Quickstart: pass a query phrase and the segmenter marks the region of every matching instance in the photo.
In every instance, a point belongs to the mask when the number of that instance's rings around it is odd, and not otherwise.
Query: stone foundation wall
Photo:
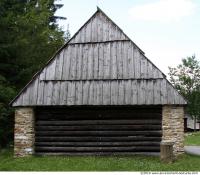
[[[172,142],[174,143],[173,148],[173,152],[175,156],[184,152],[184,107],[168,106],[163,106],[162,113],[162,130],[163,134],[162,139],[163,142]]]
[[[15,121],[14,140],[14,156],[17,157],[22,157],[28,155],[33,154],[34,150],[33,148],[34,144],[34,110],[31,108],[19,108],[15,110]]]

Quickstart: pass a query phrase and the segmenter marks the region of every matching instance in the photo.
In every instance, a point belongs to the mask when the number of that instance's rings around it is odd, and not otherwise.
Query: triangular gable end
[[[92,81],[96,81],[100,89],[103,87],[110,88],[113,86],[113,88],[124,88],[124,92],[126,88],[131,89],[137,88],[133,91],[138,91],[137,94],[142,94],[140,90],[144,90],[153,94],[158,93],[156,102],[151,103],[154,104],[186,104],[186,102],[180,94],[173,88],[171,90],[164,84],[171,84],[165,81],[165,76],[151,61],[146,58],[141,50],[127,36],[104,12],[98,8],[97,12],[91,17],[69,41],[60,49],[56,53],[48,62],[45,67],[41,69],[13,100],[10,104],[14,106],[26,106],[49,105],[93,105],[93,103],[88,102],[88,104],[82,103],[84,104],[71,100],[76,97],[70,95],[74,93],[77,95],[81,90],[83,94],[85,89],[87,93],[89,87],[95,89]],[[116,55],[116,62],[113,64],[108,60],[104,60],[100,71],[100,65],[96,73],[101,72],[107,73],[105,70],[110,71],[106,67],[110,67],[113,73],[114,67],[111,66],[120,66],[120,64],[128,66],[129,72],[120,72],[118,68],[116,68],[117,74],[111,74],[108,76],[94,76],[96,72],[91,72],[91,70],[97,70],[92,68],[91,63],[95,60],[93,59],[101,60],[105,59],[103,52],[99,54],[91,56],[91,53],[97,53],[92,49],[109,48],[107,55],[114,56],[111,60],[114,61],[115,55],[110,51],[115,51],[115,48],[122,48],[123,45],[123,53],[118,54],[119,58]],[[78,66],[80,57],[79,53],[86,53],[87,63],[84,62],[84,70],[91,73],[92,77],[85,77],[81,74],[81,78],[71,72],[72,76],[67,77],[65,72],[58,72],[66,69],[65,66],[69,62],[74,63],[69,67],[72,69]],[[139,62],[139,70],[135,64],[135,69],[130,68],[131,64],[127,64],[128,59],[133,61],[134,64]],[[169,100],[163,99],[162,94],[176,94],[176,96],[170,95]],[[111,83],[107,84],[107,80],[112,80],[113,84]],[[67,94],[62,94],[66,89],[68,90]],[[138,104],[130,102],[130,106]],[[130,58],[129,52],[134,54]],[[131,70],[135,70],[138,69],[135,73]],[[145,84],[140,84],[143,80]],[[80,74],[82,69],[78,70]],[[73,52],[73,56],[69,54]],[[99,32],[94,32],[95,29]],[[98,65],[101,62],[97,61]],[[130,83],[125,84],[126,81]],[[130,88],[126,87],[127,84]],[[79,54],[75,54],[76,51]],[[111,95],[110,98],[114,98]],[[150,104],[145,102],[144,104]],[[102,105],[101,103],[96,105]],[[77,89],[78,87],[82,89]],[[109,59],[109,57],[105,58]],[[61,68],[61,70],[57,69]]]

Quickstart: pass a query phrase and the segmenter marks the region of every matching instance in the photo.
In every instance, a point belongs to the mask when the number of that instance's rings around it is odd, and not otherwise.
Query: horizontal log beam
[[[82,142],[91,141],[99,141],[104,142],[113,141],[161,141],[161,137],[157,137],[141,136],[129,136],[113,137],[106,137],[90,136],[84,136],[78,137],[74,136],[64,137],[59,136],[57,137],[44,137],[38,136],[35,138],[36,142],[55,141],[53,142],[68,141],[66,142],[73,141],[84,141]]]
[[[160,125],[161,124],[161,120],[82,120],[66,121],[61,121],[55,120],[51,121],[45,120],[38,120],[37,122],[36,120],[36,125],[45,125],[43,126],[50,125],[54,126],[61,125],[106,125],[123,124],[121,125],[126,124],[128,125],[133,124],[152,124],[156,125],[156,124]]]
[[[159,113],[133,113],[133,114],[126,112],[128,113],[116,113],[118,112],[112,113],[108,113],[108,112],[104,114],[105,113],[86,113],[82,112],[84,113],[50,113],[38,114],[37,116],[37,120],[41,120],[56,119],[68,120],[79,119],[92,119],[92,120],[101,118],[106,119],[142,119],[152,119],[150,118],[157,119],[161,119],[162,115]]]
[[[160,142],[159,141],[155,142],[136,141],[134,142],[35,142],[35,146],[53,146],[57,147],[62,146],[160,146]]]
[[[71,136],[69,135],[74,136],[106,136],[135,136],[139,135],[148,136],[161,136],[162,132],[160,131],[36,131],[36,136]]]
[[[46,155],[51,156],[95,156],[93,155],[98,156],[107,156],[120,155],[124,155],[122,156],[127,155],[127,156],[134,155],[147,155],[154,156],[158,156],[161,154],[158,152],[153,151],[155,152],[36,152],[35,155],[42,156],[48,156]]]
[[[46,152],[60,152],[58,151],[65,152],[75,152],[80,151],[80,152],[84,151],[88,152],[103,151],[111,151],[115,152],[116,151],[120,152],[127,151],[159,151],[160,149],[160,147],[158,146],[131,146],[127,147],[36,147],[35,150],[37,152],[43,151]]]
[[[148,125],[89,125],[71,126],[36,126],[36,130],[39,131],[62,131],[85,130],[161,130],[161,125],[154,125],[150,124]]]

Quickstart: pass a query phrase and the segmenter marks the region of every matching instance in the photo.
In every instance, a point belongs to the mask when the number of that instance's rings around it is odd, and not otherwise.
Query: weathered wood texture
[[[98,154],[109,152],[109,153],[146,152],[160,152],[160,143],[162,135],[161,128],[161,106],[157,106],[156,108],[130,108],[124,107],[116,108],[112,107],[102,108],[68,108],[36,108],[35,147],[36,154],[50,154],[61,153],[66,154],[68,153],[72,155],[79,153],[85,154],[89,153]],[[146,112],[148,109],[150,113]]]
[[[117,26],[99,9],[90,19],[55,56],[32,80],[20,93],[12,102],[13,106],[61,105],[140,105],[173,104],[182,105],[187,103],[183,98],[171,85],[166,79],[164,74],[149,60],[145,56],[141,50],[125,35],[121,29]]]
[[[69,105],[67,106],[76,105],[153,105],[162,104],[160,105],[169,104],[185,104],[185,101],[165,79],[161,79],[151,80],[145,79],[147,80],[114,80],[110,81],[105,80],[95,81],[96,80],[88,81],[40,81],[42,80],[33,81],[29,88],[24,91],[14,103],[13,106],[36,106],[49,105],[53,106],[62,105]],[[38,88],[36,91],[33,87]]]
[[[74,44],[72,45],[68,44],[61,52],[49,65],[45,67],[41,74],[42,74],[40,80],[90,80],[97,79],[95,80],[110,79],[151,79],[164,78],[162,72],[158,69],[148,60],[145,57],[133,44],[131,41],[127,40],[128,41],[120,41],[101,43]]]
[[[100,13],[100,11],[96,13],[86,22],[86,23],[76,34],[70,41],[69,43],[77,43],[96,42],[101,42],[117,40],[129,40],[129,39],[123,32],[119,27],[110,20],[108,18],[102,11]]]

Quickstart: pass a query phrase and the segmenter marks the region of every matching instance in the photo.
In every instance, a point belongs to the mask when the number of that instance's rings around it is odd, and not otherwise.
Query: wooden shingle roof
[[[183,98],[166,79],[166,77],[149,59],[145,57],[144,52],[133,42],[127,36],[104,12],[98,8],[96,12],[80,29],[54,56],[41,71],[36,74],[28,84],[11,103],[14,106],[48,106],[53,105],[57,106],[62,105],[159,105],[170,104],[183,105],[187,103]]]

